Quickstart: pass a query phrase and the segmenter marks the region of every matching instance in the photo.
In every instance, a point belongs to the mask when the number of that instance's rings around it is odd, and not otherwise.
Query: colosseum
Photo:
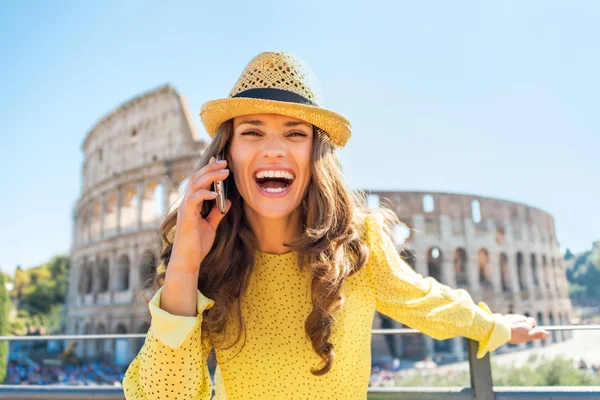
[[[184,99],[171,85],[165,85],[129,100],[102,118],[88,133],[83,142],[82,192],[73,210],[72,266],[67,303],[67,331],[72,334],[145,333],[150,325],[146,301],[152,296],[141,285],[154,275],[160,250],[159,225],[166,212],[176,206],[186,179],[208,143],[199,140]],[[382,203],[392,208],[403,223],[395,228],[393,238],[401,254],[417,272],[433,277],[450,286],[467,289],[476,301],[484,300],[495,312],[515,312],[535,316],[541,324],[568,324],[571,309],[565,271],[557,240],[552,216],[541,210],[518,203],[472,195],[446,193],[394,192],[369,192],[368,203],[374,207]],[[373,336],[373,355],[416,360],[427,356],[452,360],[464,358],[465,344],[462,337],[439,342],[423,335]],[[80,357],[126,364],[134,357],[143,342],[139,340],[83,340],[75,350]],[[382,315],[377,315],[373,327],[389,328],[402,326]],[[531,344],[538,346],[566,339],[569,334],[555,333],[545,342]]]

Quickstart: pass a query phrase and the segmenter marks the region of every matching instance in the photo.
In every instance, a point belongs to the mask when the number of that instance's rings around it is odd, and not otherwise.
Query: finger
[[[209,172],[224,168],[227,166],[227,160],[221,160],[217,162],[215,157],[211,157],[208,163],[198,171],[191,175],[189,181],[191,182],[196,180],[208,172]]]
[[[529,336],[534,338],[535,339],[544,339],[549,337],[549,332],[545,330],[538,327],[539,328],[534,328],[529,331]]]
[[[229,175],[229,170],[227,169],[214,170],[216,171],[209,172],[203,175],[194,181],[190,181],[188,185],[188,191],[193,192],[203,189],[209,189],[215,181],[225,180]]]
[[[214,206],[209,214],[206,218],[206,220],[212,228],[216,231],[217,228],[220,222],[230,209],[231,205],[232,204],[230,200],[226,200],[226,203],[225,214],[222,214],[218,209],[216,205]]]
[[[530,323],[533,328],[538,327],[537,322],[534,318],[530,317],[527,318],[527,322],[529,325]]]
[[[208,200],[212,200],[217,197],[217,193],[209,190],[200,190],[193,193],[187,195],[185,201],[185,206],[188,208],[194,208],[200,206],[204,201]]]

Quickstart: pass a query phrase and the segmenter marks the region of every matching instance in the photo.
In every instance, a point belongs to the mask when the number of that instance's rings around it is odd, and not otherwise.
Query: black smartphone
[[[217,194],[216,200],[216,204],[219,211],[223,214],[225,214],[226,204],[225,199],[226,201],[226,189],[224,181],[214,181],[214,190]],[[219,153],[216,157],[217,161],[224,159],[224,155]]]

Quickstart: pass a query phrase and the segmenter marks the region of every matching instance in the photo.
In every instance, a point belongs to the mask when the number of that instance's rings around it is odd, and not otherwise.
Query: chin
[[[252,202],[255,203],[249,206],[259,216],[263,218],[277,220],[286,218],[298,210],[299,204],[296,206],[292,204],[287,203],[284,199],[277,201],[262,201]]]

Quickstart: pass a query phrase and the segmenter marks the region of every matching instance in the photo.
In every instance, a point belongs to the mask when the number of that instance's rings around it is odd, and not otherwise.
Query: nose
[[[283,143],[279,140],[275,139],[276,140],[270,140],[266,142],[263,148],[263,157],[270,159],[275,159],[284,157],[286,151]]]

